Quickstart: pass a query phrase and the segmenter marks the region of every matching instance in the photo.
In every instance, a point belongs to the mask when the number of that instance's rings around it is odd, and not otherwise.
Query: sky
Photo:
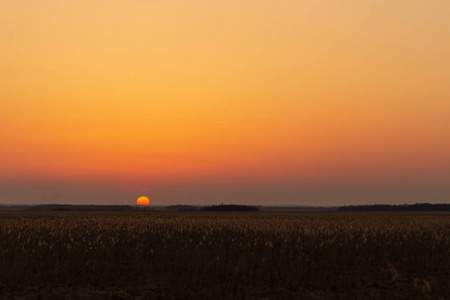
[[[379,203],[450,203],[450,2],[445,0],[345,1],[260,0],[256,1],[195,0],[189,1],[99,0],[0,0],[0,203],[17,204],[46,203],[97,204],[134,204],[140,195],[148,196],[152,205],[229,203],[259,205],[315,205],[326,206]]]

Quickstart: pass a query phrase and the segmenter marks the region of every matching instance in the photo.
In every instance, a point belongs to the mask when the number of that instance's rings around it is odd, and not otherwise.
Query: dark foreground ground
[[[0,299],[248,299],[450,299],[450,214],[444,213],[285,213],[265,212],[243,213],[169,212],[50,212],[0,211]]]

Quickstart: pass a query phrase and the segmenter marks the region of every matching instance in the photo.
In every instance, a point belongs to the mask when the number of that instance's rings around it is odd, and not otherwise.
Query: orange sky
[[[77,203],[113,203],[132,204],[141,193],[148,193],[154,204],[234,202],[256,204],[338,205],[358,203],[447,202],[450,198],[450,1],[424,1],[230,1],[94,1],[19,0],[2,3],[0,18],[0,203],[72,202]]]

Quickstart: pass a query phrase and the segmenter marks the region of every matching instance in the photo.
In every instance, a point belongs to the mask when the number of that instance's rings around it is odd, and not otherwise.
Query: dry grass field
[[[255,213],[157,212],[0,212],[0,299],[256,299],[450,299],[450,213],[290,213],[259,212]]]

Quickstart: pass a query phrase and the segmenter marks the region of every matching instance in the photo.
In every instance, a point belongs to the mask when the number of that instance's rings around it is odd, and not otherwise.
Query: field
[[[176,212],[0,212],[0,299],[7,299],[273,299],[325,299],[329,298],[356,299],[450,299],[450,213],[286,213],[262,212],[248,213]]]

